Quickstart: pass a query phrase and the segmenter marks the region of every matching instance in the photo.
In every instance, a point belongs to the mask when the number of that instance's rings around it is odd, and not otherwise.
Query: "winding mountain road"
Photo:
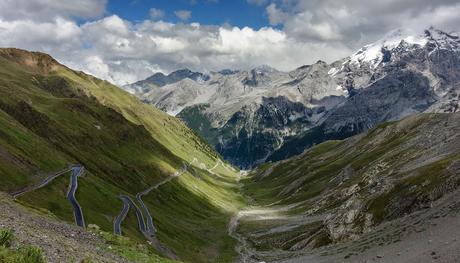
[[[76,191],[78,187],[78,176],[80,176],[84,171],[84,167],[80,165],[76,165],[71,168],[72,175],[71,173],[68,193],[67,194],[67,198],[72,206],[74,214],[76,224],[79,226],[84,228],[85,226],[84,216],[80,205],[76,199],[75,196]]]
[[[146,228],[147,232],[151,235],[153,235],[156,233],[156,229],[153,223],[153,219],[148,209],[144,203],[142,199],[142,197],[144,194],[144,192],[139,192],[141,193],[136,194],[136,199],[140,205],[143,211],[146,218]]]
[[[175,173],[153,186],[152,186],[145,190],[136,194],[136,199],[140,205],[140,210],[131,198],[125,195],[120,196],[120,198],[123,202],[123,206],[119,214],[114,221],[114,234],[118,235],[122,235],[121,225],[128,213],[130,208],[135,209],[139,227],[139,229],[144,235],[151,244],[161,253],[172,259],[178,259],[177,255],[174,254],[170,249],[165,246],[157,239],[156,234],[156,229],[154,225],[153,220],[148,208],[143,201],[142,197],[147,194],[163,185],[187,172],[190,166],[198,160],[195,158],[188,165],[185,161],[181,169],[176,171]],[[144,215],[146,220],[144,222]]]
[[[129,196],[124,195],[120,195],[119,198],[123,201],[123,205],[122,209],[120,213],[116,218],[114,222],[114,233],[118,235],[121,235],[122,231],[121,230],[121,224],[126,217],[128,212],[129,212],[129,208],[131,208],[135,211],[138,223],[139,230],[143,233],[146,232],[146,226],[144,220],[144,218],[142,212],[139,208]]]
[[[115,218],[114,223],[114,234],[117,235],[122,235],[121,224],[121,223],[126,217],[129,211],[130,206],[128,202],[125,202],[121,197],[119,198],[123,201],[123,205],[122,209],[117,217]]]
[[[126,217],[130,207],[135,209],[140,231],[150,236],[154,236],[156,232],[156,229],[153,223],[153,219],[147,207],[142,199],[143,196],[163,185],[175,178],[185,173],[192,164],[198,160],[194,157],[193,161],[188,164],[184,163],[183,167],[172,175],[166,178],[160,182],[153,186],[143,191],[136,194],[136,199],[140,205],[141,209],[139,209],[131,198],[125,195],[120,196],[120,198],[123,202],[123,206],[119,214],[114,221],[114,233],[118,235],[122,234],[121,228],[121,224]],[[144,217],[145,216],[146,220],[144,223]]]
[[[25,189],[19,190],[15,192],[10,193],[11,196],[15,199],[24,194],[41,188],[44,187],[50,183],[55,179],[63,174],[67,173],[67,172],[71,171],[71,168],[68,168],[63,170],[46,177],[44,180],[35,185],[30,187],[26,187]]]
[[[220,163],[227,171],[232,172],[234,172],[234,170],[232,171],[232,168],[229,168],[219,159],[213,167],[209,169],[206,169],[208,172],[214,175],[220,176],[214,172],[212,171],[217,168]]]

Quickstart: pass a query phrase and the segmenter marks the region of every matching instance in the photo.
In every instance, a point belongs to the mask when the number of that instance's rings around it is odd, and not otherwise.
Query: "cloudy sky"
[[[0,47],[17,47],[49,53],[66,65],[108,80],[120,85],[143,79],[158,71],[166,73],[182,68],[203,71],[219,70],[224,68],[247,69],[261,65],[268,65],[283,70],[290,70],[302,65],[312,63],[320,59],[331,62],[351,54],[362,46],[383,37],[390,31],[400,28],[415,32],[422,32],[425,27],[433,26],[449,32],[460,30],[460,0],[382,0],[378,1],[360,0],[77,0],[0,0]]]

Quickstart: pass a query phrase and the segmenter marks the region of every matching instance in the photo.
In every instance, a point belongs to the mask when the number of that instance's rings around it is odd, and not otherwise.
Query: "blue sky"
[[[134,0],[130,1],[124,0],[113,0],[108,2],[107,10],[108,14],[116,14],[126,20],[135,21],[144,20],[150,18],[149,12],[151,8],[163,10],[165,14],[162,20],[175,23],[180,22],[180,19],[173,13],[178,10],[188,10],[192,12],[191,17],[187,22],[197,22],[204,25],[221,25],[227,23],[233,26],[243,27],[247,26],[256,29],[269,25],[269,21],[265,11],[266,5],[260,5],[250,4],[245,0],[222,0],[218,1],[206,0],[198,0],[194,1],[188,0]]]

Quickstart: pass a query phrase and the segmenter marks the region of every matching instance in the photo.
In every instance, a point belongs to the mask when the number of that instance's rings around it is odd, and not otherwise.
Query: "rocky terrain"
[[[460,41],[458,36],[431,28],[419,34],[412,34],[399,30],[390,33],[381,40],[364,47],[351,56],[330,64],[320,61],[311,65],[306,65],[290,72],[284,72],[265,66],[246,71],[232,71],[212,72],[205,74],[182,70],[171,74],[161,81],[154,80],[159,76],[124,87],[146,102],[181,118],[204,138],[229,161],[241,167],[253,167],[268,160],[278,160],[300,153],[306,148],[328,139],[341,139],[365,131],[381,122],[399,119],[414,113],[425,112],[456,112],[459,106]]]
[[[444,262],[454,262],[459,259],[458,220],[460,213],[459,199],[460,173],[460,113],[450,114],[429,114],[415,115],[396,122],[379,125],[365,134],[361,134],[342,141],[331,141],[317,145],[299,156],[279,162],[266,164],[255,170],[243,180],[243,192],[247,195],[251,205],[239,213],[232,228],[242,242],[241,256],[251,262],[288,260],[292,262],[352,262],[413,262],[426,256]],[[425,259],[420,262],[429,262]]]
[[[30,244],[44,249],[45,256],[49,262],[64,262],[71,258],[78,262],[85,259],[90,259],[97,260],[101,262],[127,262],[127,260],[116,254],[110,251],[109,246],[99,235],[85,231],[81,228],[62,222],[60,223],[48,215],[35,215],[19,205],[14,203],[12,198],[2,192],[0,202],[0,208],[2,212],[0,218],[0,228],[7,229],[11,229],[15,237],[13,247],[22,244]]]

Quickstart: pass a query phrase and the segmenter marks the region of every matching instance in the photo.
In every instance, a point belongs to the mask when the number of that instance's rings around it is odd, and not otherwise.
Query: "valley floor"
[[[233,219],[229,225],[229,233],[240,241],[237,250],[240,254],[240,262],[250,263],[257,262],[311,263],[356,262],[394,262],[409,263],[440,262],[444,263],[459,262],[460,258],[460,190],[432,203],[432,207],[425,209],[395,220],[384,223],[355,240],[331,245],[315,249],[309,249],[297,251],[284,251],[280,250],[262,251],[253,248],[247,239],[248,235],[253,239],[273,234],[281,234],[316,221],[324,219],[325,216],[318,215],[312,216],[291,216],[286,213],[295,208],[297,204],[286,206],[252,206],[240,211]],[[253,232],[246,232],[248,228],[242,228],[238,225],[241,220],[250,225],[258,224],[258,230]]]
[[[296,214],[293,210],[305,202],[296,203],[289,205],[279,205],[275,203],[268,205],[257,205],[250,196],[246,196],[250,205],[241,210],[233,216],[228,225],[229,235],[238,241],[236,249],[239,255],[238,262],[250,263],[267,262],[300,263],[304,262],[315,263],[350,262],[391,262],[412,263],[439,262],[443,263],[460,262],[460,190],[455,191],[431,203],[429,207],[397,219],[383,223],[355,240],[338,243],[314,249],[307,249],[296,251],[274,250],[258,250],[249,239],[255,240],[275,234],[281,235],[291,231],[325,219],[327,214],[311,215]],[[244,177],[247,173],[240,173],[240,177]]]
[[[310,254],[295,256],[293,259],[282,261],[288,263],[312,262],[310,263],[343,262],[399,262],[404,263],[440,262],[445,263],[459,262],[460,258],[460,190],[443,198],[432,204],[432,208],[426,209],[393,221],[382,224],[372,231],[365,234],[357,240],[327,247],[311,251]]]

